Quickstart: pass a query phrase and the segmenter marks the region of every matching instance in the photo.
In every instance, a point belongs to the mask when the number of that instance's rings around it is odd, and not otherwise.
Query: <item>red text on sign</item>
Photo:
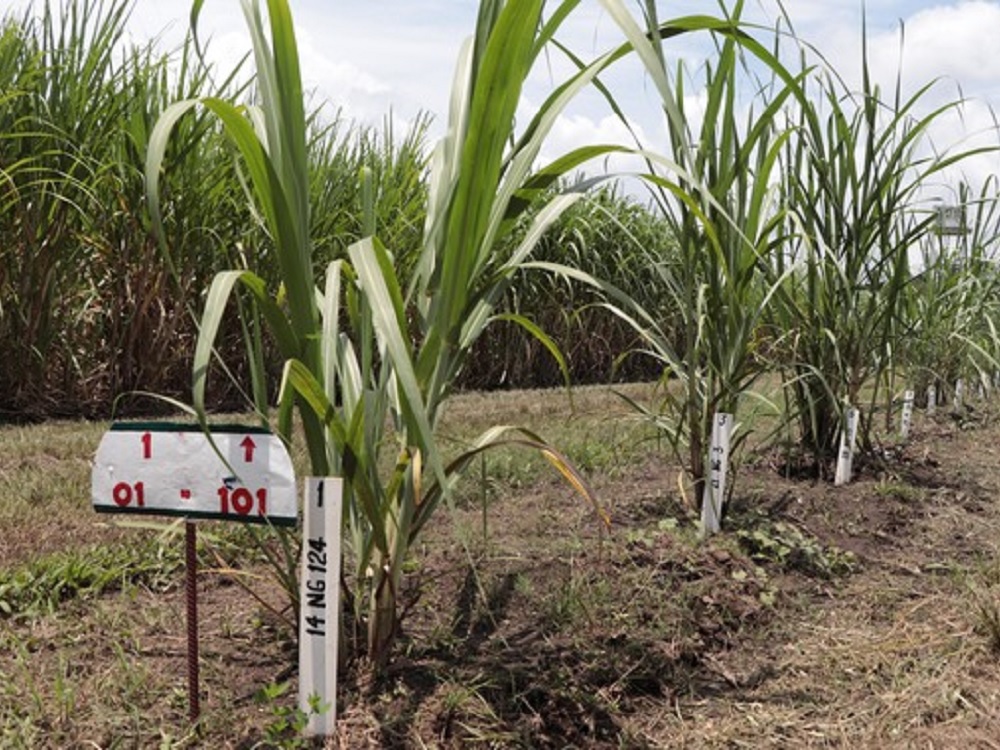
[[[116,505],[123,508],[128,507],[134,500],[137,507],[144,507],[144,486],[142,482],[136,482],[133,486],[125,482],[119,482],[112,488],[112,498]]]
[[[249,489],[242,487],[231,490],[225,485],[216,490],[220,500],[221,513],[225,515],[232,513],[245,516],[253,511],[254,502],[256,498],[257,514],[265,517],[267,510],[267,488],[260,488],[253,495]]]

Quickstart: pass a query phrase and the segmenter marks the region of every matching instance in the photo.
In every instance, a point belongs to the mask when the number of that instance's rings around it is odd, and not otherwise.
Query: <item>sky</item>
[[[404,127],[423,111],[433,115],[432,138],[443,132],[455,61],[462,41],[473,31],[477,5],[476,0],[290,0],[297,33],[304,81],[314,100],[354,120],[379,126],[388,116]],[[924,110],[961,96],[967,100],[959,115],[940,120],[930,135],[936,149],[999,144],[991,108],[1000,108],[1000,55],[995,54],[995,35],[1000,26],[1000,0],[966,0],[959,2],[924,0],[865,0],[871,70],[886,91],[891,91],[899,70],[907,93],[932,80],[938,81],[923,100]],[[862,0],[783,0],[798,37],[814,46],[853,89],[860,86]],[[627,131],[597,95],[583,96],[558,120],[544,154],[553,157],[583,142],[627,142]],[[655,93],[638,65],[621,65],[606,79],[635,129],[656,148],[665,146],[665,132]],[[204,0],[200,34],[211,39],[208,49],[221,66],[232,65],[250,46],[238,0]],[[187,29],[190,4],[181,0],[136,0],[129,28],[139,42],[157,36],[165,50],[178,43]],[[585,59],[608,49],[621,38],[597,0],[583,0],[559,38]],[[568,68],[555,55],[533,75],[525,89],[520,115],[526,119]],[[712,52],[708,37],[702,35],[670,41],[667,51],[695,71]],[[718,12],[718,3],[711,0],[659,0],[661,17]],[[745,17],[771,29],[778,14],[778,0],[746,0]],[[988,174],[1000,172],[1000,157],[990,156],[965,164],[964,175],[948,176],[978,184]],[[690,111],[698,113],[698,90],[692,87],[689,96]],[[33,0],[6,0],[19,8]]]

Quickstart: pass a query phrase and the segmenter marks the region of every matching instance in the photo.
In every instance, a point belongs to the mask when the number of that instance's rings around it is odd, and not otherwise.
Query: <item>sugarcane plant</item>
[[[194,410],[204,419],[206,379],[226,303],[238,286],[245,292],[286,362],[278,416],[279,431],[290,440],[297,405],[313,473],[343,473],[347,487],[345,522],[353,572],[348,609],[368,630],[362,650],[377,667],[386,664],[398,626],[397,604],[403,568],[413,542],[448,494],[459,472],[485,448],[515,442],[540,450],[588,501],[595,501],[583,478],[560,453],[535,434],[499,427],[489,430],[457,457],[444,458],[435,433],[436,421],[475,340],[496,317],[492,311],[543,232],[578,196],[570,193],[550,198],[510,254],[495,251],[520,217],[564,173],[610,148],[589,145],[537,171],[540,148],[559,111],[611,58],[601,59],[557,88],[521,134],[515,133],[514,116],[523,83],[543,48],[578,3],[562,2],[544,22],[542,0],[487,1],[481,4],[475,34],[465,46],[456,73],[448,132],[432,156],[425,232],[408,280],[401,277],[394,256],[373,235],[355,244],[327,267],[325,287],[318,291],[313,279],[305,115],[292,20],[286,0],[268,0],[269,35],[256,0],[245,0],[243,7],[254,44],[259,105],[245,108],[212,96],[179,102],[165,112],[153,134],[146,169],[152,214],[159,217],[158,184],[163,155],[173,127],[198,106],[216,114],[238,153],[254,206],[278,256],[282,286],[273,290],[252,270],[230,270],[216,275],[207,295],[193,367]],[[261,336],[255,327],[248,338],[248,354],[261,378]],[[266,414],[265,389],[254,387],[259,411]],[[545,335],[527,320],[515,320],[549,345]],[[377,231],[370,201],[366,231]],[[195,21],[202,2],[195,2]]]
[[[764,263],[785,241],[781,207],[774,185],[781,149],[792,133],[778,128],[778,116],[800,85],[763,46],[748,38],[730,35],[717,39],[716,57],[705,64],[705,109],[697,131],[686,109],[685,67],[679,63],[670,86],[662,44],[652,44],[645,67],[659,84],[674,171],[668,179],[659,171],[646,176],[657,206],[670,225],[678,244],[677,256],[666,261],[651,258],[651,267],[670,309],[680,312],[679,326],[643,328],[647,350],[663,364],[661,408],[654,410],[635,405],[659,426],[691,478],[696,499],[704,497],[713,422],[717,413],[733,414],[766,367],[757,349],[765,339],[761,331],[764,313],[778,281],[767,282]],[[745,103],[740,95],[741,85],[756,84],[742,56],[750,49],[755,61],[766,63],[770,80],[762,87],[760,101]],[[735,28],[740,21],[742,3],[736,3],[727,19]],[[647,23],[655,22],[655,4],[647,3]],[[734,452],[747,433],[738,430],[733,437]],[[677,185],[685,190],[680,200]]]
[[[177,130],[168,160],[175,175],[172,213],[165,225],[175,243],[175,263],[186,280],[174,285],[158,254],[145,217],[142,161],[153,120],[168,103],[211,85],[189,45],[183,44],[169,56],[148,45],[129,44],[126,31],[131,4],[124,0],[45,0],[17,14],[6,10],[0,22],[0,306],[0,343],[9,354],[0,365],[0,413],[41,416],[47,413],[107,415],[116,396],[138,388],[168,390],[177,370],[172,353],[183,348],[192,328],[184,309],[194,290],[213,270],[207,248],[205,225],[225,234],[224,216],[240,227],[240,214],[220,208],[229,198],[232,173],[208,148],[199,160],[193,157],[193,143],[207,145],[217,134],[199,117],[190,118]],[[216,86],[231,93],[238,89],[224,76]],[[198,254],[207,273],[201,278],[191,259]],[[198,185],[200,194],[196,202],[188,185]]]
[[[938,393],[948,392],[960,378],[984,390],[995,386],[1000,339],[997,326],[1000,301],[1000,278],[996,263],[997,244],[1000,239],[1000,206],[998,202],[997,177],[990,175],[975,194],[966,182],[960,182],[955,193],[956,205],[936,207],[934,229],[924,240],[921,250],[921,268],[914,280],[907,298],[904,353],[907,370],[918,396],[933,384]],[[943,207],[958,213],[959,221],[951,226],[942,222]]]
[[[802,446],[821,468],[835,453],[846,407],[861,408],[858,438],[862,451],[872,448],[873,414],[898,358],[900,319],[912,275],[908,254],[932,228],[932,217],[911,210],[930,179],[974,151],[925,155],[927,132],[933,123],[960,104],[955,100],[920,111],[935,83],[930,82],[905,99],[898,78],[890,100],[885,100],[870,74],[866,42],[862,46],[862,91],[852,94],[830,70],[819,70],[809,87],[819,92],[801,104],[793,115],[797,136],[787,142],[781,182],[793,239],[782,253],[772,254],[772,278],[784,278],[774,299],[770,321],[784,345],[776,349],[776,367],[781,370]]]
[[[655,407],[626,399],[641,415],[656,425],[692,481],[696,502],[702,499],[710,459],[709,444],[716,413],[733,414],[765,367],[758,353],[764,311],[780,280],[766,281],[764,260],[784,243],[782,213],[773,184],[783,145],[790,136],[775,125],[788,98],[800,96],[800,81],[787,72],[776,55],[748,33],[741,22],[742,2],[715,20],[705,17],[659,20],[655,3],[646,2],[641,23],[619,9],[609,9],[636,51],[659,95],[670,144],[666,154],[638,146],[650,169],[642,176],[650,188],[656,213],[668,227],[677,249],[667,255],[645,252],[649,284],[656,289],[657,305],[644,304],[628,292],[579,273],[570,274],[606,291],[609,308],[632,326],[640,338],[640,349],[660,364],[662,401]],[[697,28],[714,32],[716,55],[705,67],[705,112],[697,130],[687,109],[686,69],[680,64],[671,72],[662,43],[673,34]],[[744,123],[739,85],[754,82],[743,55],[750,56],[769,73],[759,110],[751,103]],[[733,447],[738,448],[746,434],[736,431]]]
[[[325,383],[319,382],[301,361],[290,361],[286,381],[323,417],[340,469],[349,478],[353,499],[350,524],[356,583],[367,602],[367,654],[377,666],[385,664],[398,626],[397,604],[403,569],[412,544],[447,494],[457,475],[482,449],[513,442],[540,449],[587,499],[593,499],[582,478],[557,451],[529,432],[500,427],[489,430],[446,464],[435,438],[436,421],[474,342],[493,318],[493,310],[543,231],[576,196],[557,196],[541,211],[511,256],[503,257],[494,250],[531,202],[524,197],[552,111],[535,120],[527,136],[507,152],[519,91],[545,38],[556,26],[541,25],[542,2],[482,3],[475,35],[465,46],[457,73],[448,134],[432,156],[427,222],[423,244],[408,284],[401,278],[392,256],[375,237],[349,247],[348,262],[336,262],[328,269],[324,308]],[[398,451],[393,469],[386,478],[376,458],[390,444]],[[356,346],[342,329],[341,298],[348,329],[360,333]],[[564,4],[555,21],[561,20],[572,4]]]

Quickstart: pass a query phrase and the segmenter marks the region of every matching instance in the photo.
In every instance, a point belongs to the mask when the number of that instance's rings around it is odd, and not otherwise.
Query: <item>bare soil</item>
[[[789,476],[787,457],[774,450],[746,457],[720,536],[698,540],[694,505],[670,462],[658,455],[589,477],[613,519],[610,532],[563,483],[547,476],[516,488],[500,484],[441,516],[417,552],[406,586],[401,637],[389,672],[377,679],[360,663],[347,664],[341,678],[337,736],[324,744],[346,748],[807,748],[1000,748],[1000,473],[997,469],[1000,425],[982,408],[959,419],[918,420],[907,446],[888,441],[859,465],[857,481],[840,488],[814,478]],[[299,738],[281,724],[295,702],[295,646],[282,617],[284,597],[258,566],[225,572],[208,557],[200,581],[203,721],[195,730],[186,721],[183,573],[159,586],[130,585],[95,599],[68,601],[48,616],[0,621],[12,647],[0,656],[3,747],[294,747]],[[235,580],[250,584],[258,601]]]

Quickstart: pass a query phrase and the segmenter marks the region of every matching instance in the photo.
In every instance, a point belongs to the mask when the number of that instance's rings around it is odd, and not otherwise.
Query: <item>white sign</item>
[[[300,587],[299,658],[299,707],[308,718],[304,733],[309,736],[328,736],[334,733],[336,725],[336,702],[339,620],[340,567],[340,538],[343,486],[342,478],[306,477]]]
[[[961,411],[964,395],[964,388],[965,384],[963,379],[958,379],[955,386],[954,397],[953,410],[957,412]]]
[[[164,423],[115,423],[102,438],[92,468],[92,503],[97,512],[179,516],[296,526],[298,521],[295,479],[290,457],[281,439],[264,429],[242,426],[211,426],[211,438],[198,426]]]
[[[904,399],[901,419],[900,436],[903,441],[908,440],[912,420],[912,416],[914,404],[915,394],[914,390],[906,390],[904,394]]]
[[[964,206],[958,205],[944,205],[937,208],[937,230],[940,235],[963,235],[968,233],[968,228],[966,223]]]
[[[713,422],[711,445],[709,456],[708,479],[704,489],[701,520],[703,532],[707,534],[718,533],[721,528],[721,519],[728,468],[733,415],[726,413],[716,413]]]
[[[927,390],[927,412],[928,416],[933,416],[936,411],[936,396],[937,394],[935,385],[930,385]]]
[[[841,434],[834,484],[839,486],[851,482],[853,469],[853,458],[858,426],[858,411],[852,407],[848,407],[845,411],[845,424]]]

